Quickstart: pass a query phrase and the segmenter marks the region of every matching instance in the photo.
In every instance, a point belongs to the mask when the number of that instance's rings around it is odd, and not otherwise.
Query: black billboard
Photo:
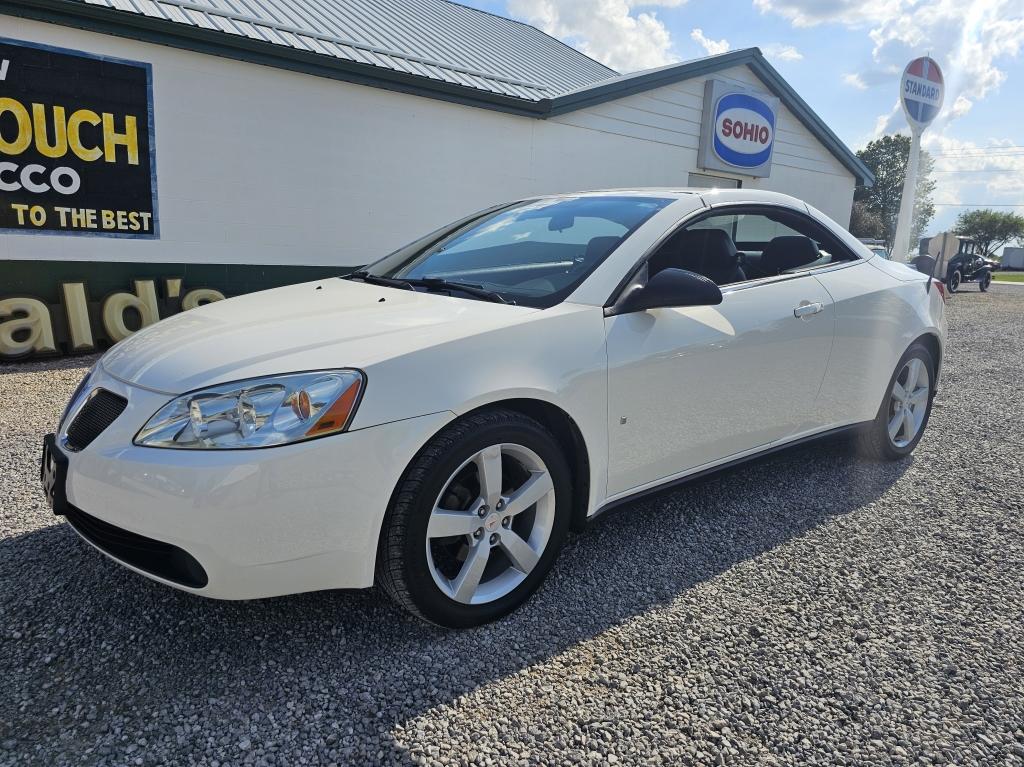
[[[151,238],[159,237],[157,202],[151,66],[147,64],[7,39],[0,37],[0,233],[24,233]]]

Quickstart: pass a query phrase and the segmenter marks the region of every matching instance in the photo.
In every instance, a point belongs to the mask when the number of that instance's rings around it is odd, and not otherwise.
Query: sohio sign
[[[740,89],[728,83],[716,80],[707,80],[705,87],[704,114],[698,162],[701,168],[758,177],[770,176],[772,152],[775,138],[779,99],[769,95]]]

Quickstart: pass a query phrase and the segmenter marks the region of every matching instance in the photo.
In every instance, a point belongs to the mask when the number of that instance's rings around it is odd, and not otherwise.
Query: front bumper
[[[200,451],[138,447],[131,443],[138,430],[172,396],[128,385],[106,374],[98,367],[89,386],[108,389],[129,401],[123,413],[80,453],[68,450],[63,430],[76,414],[71,411],[56,438],[67,458],[66,493],[69,522],[88,542],[122,564],[153,579],[203,596],[228,599],[260,598],[323,589],[372,586],[379,528],[398,479],[419,448],[455,416],[448,411],[285,446],[261,449]],[[111,543],[119,540],[134,545],[159,545],[179,550],[197,562],[206,578],[205,585],[188,585],[187,579],[163,577],[160,570]]]

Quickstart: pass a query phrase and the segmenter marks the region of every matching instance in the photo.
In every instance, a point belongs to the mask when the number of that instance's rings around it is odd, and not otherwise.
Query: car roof
[[[774,204],[790,207],[804,208],[805,203],[797,198],[782,193],[766,190],[747,188],[653,187],[623,187],[548,194],[523,199],[565,199],[585,196],[590,197],[613,196],[653,196],[680,199],[699,197],[708,205],[735,202]]]

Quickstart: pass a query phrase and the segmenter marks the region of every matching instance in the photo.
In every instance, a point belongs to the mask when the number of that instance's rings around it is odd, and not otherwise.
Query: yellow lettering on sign
[[[117,133],[114,124],[114,115],[105,112],[102,116],[104,147],[104,158],[107,163],[116,163],[116,148],[124,145],[127,149],[129,165],[139,165],[138,152],[138,141],[136,119],[133,115],[125,115],[125,128],[123,133]]]
[[[137,119],[134,115],[124,115],[122,129],[117,129],[115,114],[107,113],[99,114],[89,109],[78,109],[68,117],[64,106],[51,106],[51,120],[47,121],[47,106],[40,103],[32,103],[30,112],[22,103],[10,97],[0,98],[0,119],[8,112],[15,118],[16,132],[11,136],[0,135],[0,154],[20,155],[34,143],[39,153],[48,158],[62,158],[70,151],[83,161],[93,162],[102,158],[109,163],[117,163],[118,147],[124,147],[127,161],[131,165],[139,165],[139,143]],[[81,132],[83,124],[101,128],[102,145],[86,146],[83,142]],[[48,127],[52,121],[53,138],[51,143]]]
[[[11,98],[0,98],[0,117],[8,112],[13,115],[17,123],[17,132],[13,140],[7,140],[0,134],[0,153],[11,155],[17,155],[23,153],[32,143],[32,125],[29,113],[21,103]]]
[[[33,352],[44,354],[51,354],[57,352],[49,309],[41,300],[25,297],[14,297],[0,300],[0,319],[7,317],[11,318],[0,322],[0,357],[17,357]],[[15,313],[23,316],[14,317]]]
[[[84,283],[62,283],[61,288],[72,350],[76,352],[90,351],[95,347],[88,310],[88,303]]]
[[[68,143],[73,153],[80,159],[87,162],[91,162],[100,159],[105,153],[98,147],[87,148],[83,145],[80,134],[81,127],[83,123],[95,126],[100,125],[102,121],[100,116],[96,112],[86,109],[82,109],[75,112],[67,119],[67,135]]]
[[[103,304],[101,313],[104,326],[111,341],[117,342],[131,335],[134,331],[128,328],[124,320],[124,312],[130,308],[139,312],[142,328],[155,323],[160,319],[154,280],[134,280],[135,295],[123,292],[114,293],[107,297]]]
[[[183,311],[193,309],[205,304],[217,301],[224,300],[225,296],[217,290],[205,288],[201,288],[190,291],[183,297],[181,306]]]
[[[32,103],[32,117],[34,128],[36,148],[39,153],[48,158],[60,158],[66,155],[68,150],[67,129],[64,107],[53,106],[54,140],[51,145],[48,140],[45,109],[43,104]]]

